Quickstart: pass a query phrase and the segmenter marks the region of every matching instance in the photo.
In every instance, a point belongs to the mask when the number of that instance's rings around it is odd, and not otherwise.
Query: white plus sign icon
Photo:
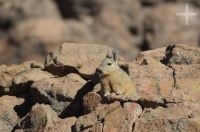
[[[197,13],[191,13],[189,12],[189,8],[188,4],[185,4],[185,13],[178,13],[175,15],[180,16],[185,16],[185,25],[189,25],[189,16],[197,16]]]

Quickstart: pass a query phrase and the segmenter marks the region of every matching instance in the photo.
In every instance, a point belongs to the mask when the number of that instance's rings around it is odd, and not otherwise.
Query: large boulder
[[[129,65],[129,69],[132,79],[135,84],[139,94],[140,94],[141,98],[145,100],[154,101],[158,103],[163,103],[164,106],[166,102],[182,101],[180,102],[188,101],[200,103],[199,97],[198,96],[200,84],[200,72],[199,68],[200,62],[200,49],[198,48],[188,46],[184,45],[175,45],[173,46],[169,46],[166,48],[162,48],[151,51],[143,52],[140,54],[135,62]]]
[[[87,79],[93,77],[91,76],[95,73],[96,69],[100,64],[102,60],[106,57],[108,53],[112,51],[112,49],[106,46],[101,45],[89,44],[81,44],[67,43],[63,43],[62,46],[53,51],[54,52],[49,53],[45,60],[45,69],[50,72],[57,74],[61,76],[67,74],[65,73],[75,72],[79,73],[81,76]]]

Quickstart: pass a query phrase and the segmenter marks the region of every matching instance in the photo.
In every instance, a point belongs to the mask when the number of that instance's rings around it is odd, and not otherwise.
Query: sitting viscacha
[[[117,56],[116,51],[113,51],[111,55],[107,55],[107,57],[102,61],[100,65],[97,69],[100,73],[100,82],[102,90],[104,97],[108,97],[108,98],[113,95],[115,95],[121,100],[131,100],[137,98],[137,92],[135,87],[129,75],[124,71],[120,68],[117,62]]]

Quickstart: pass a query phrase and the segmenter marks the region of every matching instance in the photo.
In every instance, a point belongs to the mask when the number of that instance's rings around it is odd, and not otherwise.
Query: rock
[[[136,83],[136,87],[141,98],[145,100],[152,101],[157,105],[159,105],[155,103],[160,103],[166,106],[165,102],[184,101],[188,101],[199,102],[199,99],[197,93],[199,85],[200,80],[199,65],[199,49],[190,47],[185,45],[175,45],[175,47],[170,46],[166,48],[156,49],[158,50],[149,51],[141,53],[135,62],[129,65],[129,69],[132,80]]]
[[[124,105],[126,106],[123,108],[119,107],[119,105],[118,103],[118,107],[110,107],[113,108],[108,111],[110,113],[106,113],[105,118],[104,116],[105,121],[104,122],[103,131],[124,131],[131,132],[132,130],[133,124],[138,117],[142,112],[142,111],[141,107],[137,104],[133,104],[129,103]]]
[[[11,94],[11,86],[13,85],[12,83],[14,76],[16,79],[16,75],[22,72],[35,67],[38,68],[42,68],[41,64],[34,61],[29,61],[24,63],[23,63],[19,65],[5,66],[7,65],[0,65],[0,95],[5,94]]]
[[[184,106],[174,106],[176,107],[165,108],[159,107],[156,109],[155,110],[153,109],[146,110],[143,116],[138,119],[135,124],[134,131],[134,132],[138,132],[157,131],[198,131],[200,130],[199,123],[200,115],[199,115],[196,117],[191,117],[189,116],[195,112],[193,110],[199,109],[199,106],[192,106],[192,109],[189,108]],[[198,112],[200,111],[198,110],[197,110]]]
[[[61,19],[49,18],[42,18],[38,19],[32,19],[24,21],[17,25],[10,33],[10,37],[8,37],[12,40],[12,44],[17,48],[16,55],[17,53],[19,57],[18,58],[20,62],[25,60],[28,59],[33,59],[38,61],[43,62],[43,57],[47,55],[49,51],[53,50],[57,45],[57,44],[65,42],[82,42],[91,43],[92,41],[92,35],[89,30],[84,24],[74,20],[66,21],[65,23],[65,21]]]
[[[53,75],[45,71],[41,71],[43,70],[37,68],[33,69],[29,69],[21,72],[17,74],[13,77],[12,84],[13,85],[10,89],[11,94],[20,94],[26,92],[30,90],[30,85],[34,82],[39,80],[48,79],[52,77],[53,77]]]
[[[49,78],[36,81],[35,81],[31,87],[31,91],[34,101],[36,102],[48,104],[52,107],[55,112],[59,115],[63,114],[64,110],[71,104],[77,95],[77,92],[85,85],[86,81],[82,79],[79,75],[75,74],[70,74],[65,77],[57,78]],[[75,111],[77,110],[72,110]]]
[[[199,31],[198,33],[199,25],[199,18],[197,17],[191,17],[189,21],[189,25],[185,26],[185,21],[184,17],[178,16],[175,14],[180,12],[184,12],[185,7],[185,3],[183,4],[166,3],[164,4],[160,4],[154,8],[150,10],[149,9],[147,14],[146,14],[144,22],[145,22],[144,29],[145,27],[145,33],[144,38],[146,42],[149,45],[150,49],[160,48],[161,47],[166,46],[170,43],[174,44],[175,43],[182,43],[189,44],[194,46],[198,46],[199,42]],[[192,6],[189,6],[190,13],[191,12],[199,12],[197,9]]]
[[[104,104],[100,105],[99,109],[91,113],[84,116],[78,118],[75,125],[75,130],[78,131],[94,131],[98,132],[103,131],[117,131],[115,132],[122,131],[126,131],[131,132],[132,128],[132,126],[135,121],[142,112],[142,111],[141,107],[137,104],[133,103],[125,103],[123,108],[120,104],[119,102],[115,102],[111,104]]]
[[[135,83],[135,84],[138,94],[141,98],[142,99],[150,101],[154,101],[158,103],[163,103],[163,98],[168,96],[170,92],[170,89],[173,85],[173,70],[166,66],[162,64],[159,60],[160,59],[161,61],[162,57],[162,52],[164,57],[165,53],[165,50],[163,49],[159,49],[156,51],[152,51],[142,52],[139,56],[136,62],[129,64],[129,69],[130,75],[132,79],[133,83]],[[153,55],[155,55],[157,60],[155,60]]]
[[[72,132],[73,131],[72,128],[75,123],[77,119],[76,117],[70,117],[63,119],[65,120],[67,125],[68,125],[66,131],[64,132]]]
[[[53,1],[49,0],[39,1],[38,0],[33,2],[34,1],[18,0],[20,1],[10,0],[1,0],[0,11],[0,28],[12,28],[9,26],[12,26],[18,22],[24,20],[24,19],[37,18],[51,17],[58,18],[60,17],[60,15],[56,6]],[[37,7],[37,10],[35,10],[35,7]],[[22,3],[24,4],[21,4]]]
[[[97,93],[99,93],[101,96],[101,84],[99,83],[96,85],[95,85],[92,92]]]
[[[183,66],[185,65],[189,67],[190,66],[194,67],[192,66],[199,65],[200,63],[200,57],[199,59],[200,55],[200,49],[196,47],[191,47],[187,45],[176,45],[173,47],[171,47],[172,51],[171,52],[172,55],[169,61],[168,62],[169,66],[170,64],[174,66],[175,65],[180,66],[178,65],[183,65]],[[193,73],[195,77],[196,75],[196,73],[192,72],[192,75]],[[166,57],[164,59],[168,57],[166,55]],[[186,73],[188,72],[186,71],[185,71]]]
[[[3,131],[7,132],[8,131],[12,131],[15,126],[19,120],[20,119],[16,110],[16,106],[21,105],[24,101],[23,99],[17,98],[13,96],[4,96],[0,97],[0,107],[1,105],[0,110],[0,131],[4,132]]]
[[[94,131],[96,126],[98,126],[97,121],[98,123],[97,115],[95,113],[92,113],[88,114],[84,116],[79,117],[76,122],[74,127],[74,131],[78,132],[81,131],[90,131],[88,130]],[[98,130],[101,131],[101,130],[102,129]]]
[[[100,95],[97,94],[93,92],[91,92],[87,93],[83,98],[83,102],[84,112],[86,114],[94,111],[98,109],[98,106],[101,100],[101,99]]]
[[[43,71],[40,69],[31,69],[24,71],[16,75],[13,80],[14,85],[24,84],[28,82],[29,81],[34,82],[40,80],[49,78],[53,77],[53,75],[47,72]]]
[[[47,132],[48,131],[52,132],[56,131],[65,132],[70,132],[71,130],[70,131],[71,126],[75,123],[76,118],[73,117],[64,119],[60,119],[58,118],[56,113],[52,110],[50,106],[42,104],[37,104],[33,106],[33,107],[27,116],[22,120],[20,124],[23,131],[40,131]]]
[[[50,53],[48,55],[45,60],[45,69],[50,72],[55,74],[55,73],[59,75],[64,75],[71,72],[77,72],[83,77],[87,79],[91,78],[95,72],[97,67],[99,66],[101,62],[112,49],[106,46],[91,44],[78,44],[68,43],[64,43],[62,46]]]
[[[130,131],[132,130],[132,126],[135,121],[142,112],[142,111],[141,107],[137,104],[131,103],[125,103],[123,109],[122,109],[118,106],[119,107],[114,106],[116,105],[108,107],[104,110],[106,111],[104,119],[105,119],[104,124],[103,131],[109,131],[107,130],[118,131]]]

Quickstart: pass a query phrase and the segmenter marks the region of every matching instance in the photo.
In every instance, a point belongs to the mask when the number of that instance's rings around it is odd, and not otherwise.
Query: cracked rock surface
[[[134,101],[128,101],[116,100],[108,101],[101,97],[100,90],[99,79],[96,73],[96,69],[106,55],[112,50],[110,47],[91,44],[81,44],[65,43],[62,46],[48,54],[43,65],[34,61],[26,62],[22,64],[9,66],[5,65],[0,65],[0,131],[25,132],[31,131],[36,132],[40,131],[47,132],[51,131],[66,132],[149,132],[172,131],[187,132],[196,132],[200,131],[200,101],[199,97],[200,93],[200,49],[198,48],[180,44],[172,45],[158,49],[141,52],[134,61],[130,62],[119,59],[119,65],[128,72],[137,90],[139,99]]]

